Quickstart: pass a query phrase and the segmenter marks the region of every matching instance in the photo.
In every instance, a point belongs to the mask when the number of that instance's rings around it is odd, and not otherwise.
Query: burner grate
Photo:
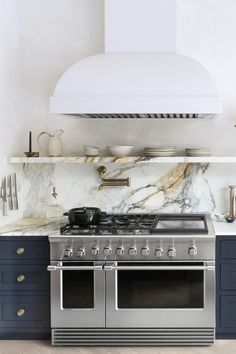
[[[60,231],[62,235],[129,235],[134,234],[150,233],[151,229],[156,217],[155,215],[141,214],[132,214],[126,215],[112,214],[108,214],[102,218],[99,225],[91,225],[87,227],[81,227],[77,225],[73,225],[69,224],[61,227]]]

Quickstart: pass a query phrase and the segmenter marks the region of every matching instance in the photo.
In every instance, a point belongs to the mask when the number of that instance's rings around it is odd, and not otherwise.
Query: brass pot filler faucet
[[[102,181],[102,182],[99,187],[99,190],[101,190],[105,187],[114,187],[125,186],[130,187],[131,185],[131,180],[129,177],[124,179],[107,179],[106,180],[105,175],[107,171],[107,170],[105,166],[100,166],[97,170],[99,174]]]

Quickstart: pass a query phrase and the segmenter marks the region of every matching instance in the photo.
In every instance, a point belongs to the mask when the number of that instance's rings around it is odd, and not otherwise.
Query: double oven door
[[[183,263],[139,262],[95,262],[83,263],[62,262],[50,264],[51,273],[51,319],[53,328],[73,328],[145,328],[170,327],[174,328],[183,327],[215,327],[215,311],[214,290],[215,286],[214,271],[214,262],[187,262]]]
[[[105,278],[104,263],[94,262],[52,262],[48,268],[51,272],[51,328],[92,328],[105,327]]]

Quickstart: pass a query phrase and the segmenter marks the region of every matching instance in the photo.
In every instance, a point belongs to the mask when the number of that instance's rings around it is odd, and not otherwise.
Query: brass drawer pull
[[[24,282],[26,278],[25,275],[21,274],[22,275],[18,275],[17,278],[17,282],[20,283]]]
[[[22,247],[18,248],[17,248],[16,252],[18,255],[22,255],[25,251],[26,250]]]
[[[17,315],[19,317],[23,317],[25,315],[26,311],[25,309],[21,308],[19,310],[18,308]]]

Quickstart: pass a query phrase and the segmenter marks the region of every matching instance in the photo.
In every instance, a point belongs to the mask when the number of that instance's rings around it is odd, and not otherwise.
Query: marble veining
[[[32,218],[24,218],[5,226],[0,227],[0,235],[3,236],[41,236],[56,235],[60,233],[60,227],[64,225],[68,222],[67,218],[50,219]]]
[[[29,158],[21,156],[9,158],[9,163],[14,164],[42,164],[46,163],[61,164],[80,164],[109,163],[124,164],[132,162],[139,163],[196,163],[236,163],[236,155],[231,156],[220,156],[198,157],[181,156],[163,157],[155,157],[139,156],[117,157],[106,156],[90,157],[84,157],[82,156],[78,157],[74,156],[70,157],[47,157]]]
[[[100,179],[96,170],[99,164],[78,165],[32,164],[24,164],[24,198],[25,202],[24,211],[24,217],[45,217],[45,211],[48,205],[55,203],[62,205],[64,210],[82,206],[96,206],[107,212],[123,213],[144,212],[195,212],[226,213],[228,205],[227,179],[215,179],[215,175],[223,172],[224,176],[227,172],[227,166],[222,170],[219,165],[203,164],[190,164],[186,163],[176,164],[138,164],[132,162],[118,165],[107,164],[107,178],[124,178],[131,177],[131,188],[121,187],[105,188],[101,191],[98,190]],[[51,196],[53,186],[56,186],[58,197],[56,203]],[[229,171],[228,181],[233,180],[232,165]]]
[[[172,168],[169,172],[154,183],[134,190],[130,194],[127,199],[123,201],[112,210],[117,211],[121,210],[124,212],[145,211],[143,212],[191,212],[204,211],[213,212],[215,208],[215,202],[209,185],[204,175],[209,165],[195,164],[180,164],[176,167]]]
[[[50,204],[50,193],[46,193],[53,185],[53,180],[55,165],[51,164],[49,165],[42,165],[40,169],[35,165],[25,165],[24,170],[24,199],[25,203],[24,208],[24,216],[29,217],[31,216],[36,217],[45,217],[45,205]],[[32,207],[34,211],[32,212]]]

